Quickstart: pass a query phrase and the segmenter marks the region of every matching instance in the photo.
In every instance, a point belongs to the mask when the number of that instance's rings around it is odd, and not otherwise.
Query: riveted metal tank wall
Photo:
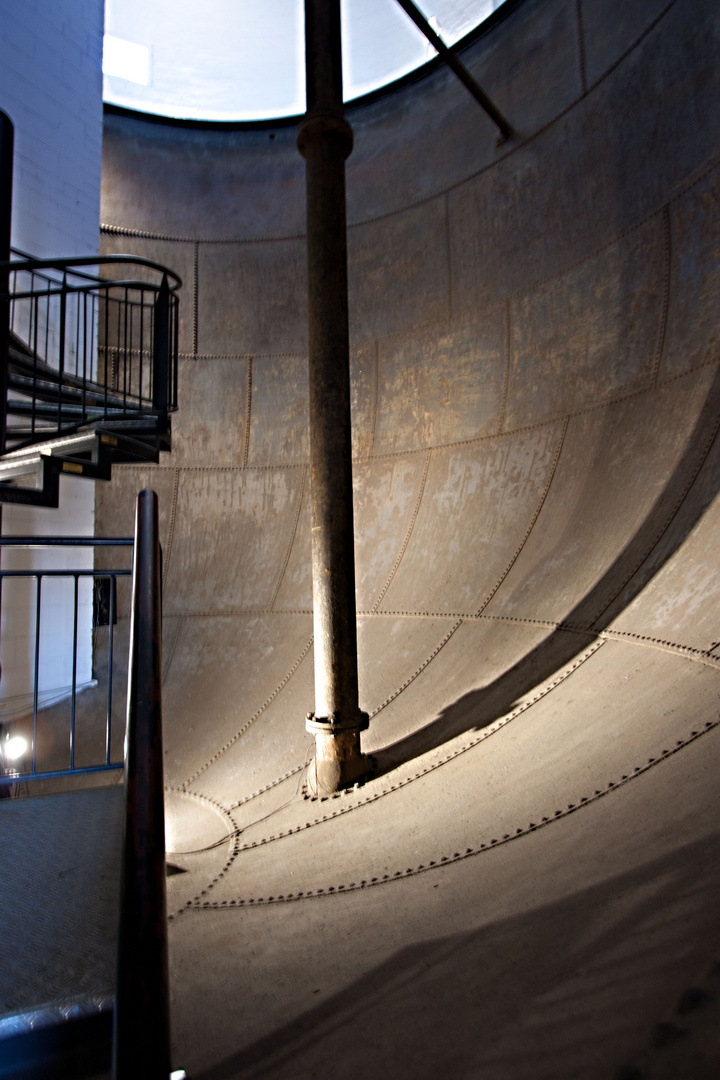
[[[713,831],[709,776],[698,763],[717,754],[718,639],[717,602],[720,226],[719,15],[706,0],[522,0],[469,47],[462,58],[514,127],[516,137],[498,148],[494,127],[452,76],[441,70],[347,112],[356,138],[347,173],[361,704],[372,715],[367,747],[376,757],[377,778],[333,811],[302,808],[264,827],[250,813],[293,797],[306,754],[303,715],[312,705],[303,164],[288,126],[217,132],[106,115],[102,247],[159,258],[182,274],[180,397],[171,456],[157,469],[122,468],[96,496],[102,532],[127,532],[134,492],[149,483],[159,492],[165,556],[166,772],[187,829],[192,799],[249,826],[235,853],[205,874],[171,878],[178,909],[189,908],[176,945],[188,966],[212,940],[200,910],[254,905],[257,934],[291,934],[286,899],[349,891],[360,924],[352,949],[329,914],[335,959],[318,960],[321,929],[302,904],[289,905],[314,946],[287,948],[287,991],[248,1009],[240,1038],[220,1006],[193,1044],[193,999],[219,993],[202,974],[180,997],[183,1061],[197,1069],[252,1045],[255,1055],[289,1018],[315,1017],[302,989],[309,965],[332,967],[335,1009],[350,984],[362,998],[364,962],[376,969],[431,935],[471,932],[480,903],[489,920],[516,917],[702,840]],[[606,1008],[598,984],[583,984],[603,1021],[582,1028],[598,1077],[638,1053],[681,979],[702,960],[709,909],[703,884],[684,926],[658,934],[656,954],[686,958],[615,987]],[[395,1028],[368,1003],[373,1019],[405,1056],[399,1075],[436,1075],[450,1053],[437,1017],[468,1016],[420,980],[436,1012],[421,1048],[401,1004]],[[482,1042],[455,1038],[456,1075],[475,1075],[501,1060],[505,1076],[526,1076],[501,1026]],[[302,1044],[301,1026],[285,1030],[296,1072],[339,1050],[339,1034]],[[359,1050],[343,1076],[390,1075],[381,1039]],[[248,990],[272,975],[274,961],[258,959],[245,976],[220,963],[218,985]],[[585,1066],[579,1042],[560,1068],[560,1034],[535,1049],[555,1077]],[[438,908],[430,868],[458,864],[451,916]],[[402,920],[371,896],[371,886],[396,878]],[[516,836],[528,840],[524,855],[493,853],[494,878],[484,853]],[[560,969],[563,1023],[569,1023],[571,988]],[[619,934],[622,964],[633,965],[630,935]],[[560,948],[569,913],[546,931]],[[609,928],[609,938],[588,956],[611,965]],[[552,855],[552,829],[565,855]],[[460,959],[454,977],[471,979]]]

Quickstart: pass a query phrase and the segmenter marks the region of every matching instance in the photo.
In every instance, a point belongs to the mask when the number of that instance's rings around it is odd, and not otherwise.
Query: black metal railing
[[[113,1080],[153,1080],[170,1075],[169,1007],[166,902],[161,679],[161,559],[158,528],[158,500],[154,490],[144,490],[138,494],[134,546],[132,611],[125,764],[125,809],[120,902],[120,919],[113,1045]]]
[[[125,686],[120,696],[116,689],[117,580],[131,576],[130,569],[0,569],[0,611],[14,600],[8,596],[12,582],[25,580],[30,587],[15,599],[14,612],[3,620],[7,628],[18,621],[18,611],[23,612],[26,636],[12,640],[15,653],[24,649],[30,664],[31,689],[16,699],[6,700],[0,731],[0,788],[9,793],[10,785],[32,780],[48,780],[122,769],[121,752],[117,746],[113,755],[113,734],[123,732],[121,719],[125,708]],[[134,538],[52,537],[0,537],[0,550],[46,548],[132,546]],[[69,684],[53,686],[42,680],[43,645],[58,648],[59,626],[73,626],[64,644],[66,652],[71,655]],[[88,639],[92,679],[78,679],[80,633]],[[0,636],[0,662],[8,668],[6,642]],[[84,628],[80,627],[80,604],[87,606]],[[119,644],[121,657],[128,655],[126,639]],[[44,619],[44,601],[52,608],[49,619]],[[64,595],[57,595],[57,586],[66,581]],[[78,720],[82,745],[78,754]],[[97,753],[102,738],[103,752]],[[124,675],[124,659],[120,669]]]
[[[161,640],[162,622],[161,568],[157,494],[146,489],[138,495],[134,538],[104,539],[81,537],[2,537],[0,543],[4,547],[134,546],[132,571],[72,571],[76,601],[74,624],[77,630],[77,581],[89,574],[96,580],[132,575],[128,689],[123,763],[106,761],[92,770],[125,767],[125,794],[115,1000],[112,1047],[112,1080],[154,1080],[170,1076],[169,981],[168,977],[161,678],[162,670]],[[5,576],[21,573],[37,577],[38,615],[40,611],[41,580],[53,571],[4,571]],[[113,623],[113,594],[110,590],[107,612],[110,629]],[[62,1047],[56,1056],[58,1068],[64,1063]],[[51,775],[72,775],[88,769],[77,769]],[[100,1048],[101,1067],[106,1068],[105,1052]]]
[[[177,290],[182,282],[176,274],[154,261],[130,255],[94,256],[71,259],[42,260],[24,256],[0,263],[0,314],[6,311],[7,327],[3,351],[7,357],[5,401],[0,429],[0,453],[73,432],[92,422],[122,422],[149,414],[161,417],[177,408],[178,306]],[[129,270],[133,276],[118,276]]]

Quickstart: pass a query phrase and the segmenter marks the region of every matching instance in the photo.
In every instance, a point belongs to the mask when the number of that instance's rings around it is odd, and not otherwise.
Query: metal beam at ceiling
[[[430,25],[424,15],[411,0],[396,0],[424,35],[443,61],[447,64],[497,126],[501,134],[500,142],[507,140],[513,133],[512,127],[485,93],[455,54],[446,45]]]

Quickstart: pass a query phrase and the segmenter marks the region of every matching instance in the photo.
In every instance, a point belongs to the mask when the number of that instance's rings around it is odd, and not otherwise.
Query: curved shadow
[[[573,607],[550,635],[487,687],[469,692],[444,709],[436,720],[396,742],[373,752],[373,778],[381,775],[471,730],[479,731],[509,713],[522,698],[569,663],[595,639],[631,602],[674,554],[702,516],[720,489],[720,441],[717,436],[720,425],[720,365],[682,455],[664,488],[635,534],[590,591]]]
[[[518,1009],[542,1010],[549,1023],[557,1022],[557,987],[589,988],[611,958],[616,969],[619,949],[623,949],[624,977],[614,981],[612,995],[605,993],[598,1005],[603,1022],[586,1027],[577,1046],[592,1044],[593,1075],[612,1074],[628,1052],[637,1053],[637,1031],[650,1027],[669,991],[675,990],[677,974],[652,971],[653,985],[648,987],[647,961],[638,963],[638,954],[647,955],[647,939],[659,911],[684,910],[689,895],[694,897],[693,917],[673,920],[678,949],[695,939],[697,923],[714,924],[714,892],[711,880],[698,895],[697,864],[717,865],[720,838],[714,834],[581,890],[468,931],[417,941],[388,956],[386,960],[288,1021],[193,1074],[197,1080],[236,1080],[240,1078],[333,1076],[332,1061],[342,1076],[349,1075],[342,1065],[349,1055],[355,1075],[392,1080],[399,1076],[485,1075],[484,1065],[496,1077],[497,1054],[503,1052],[511,1076],[515,1049],[520,1049],[516,1025]],[[427,1001],[435,1001],[432,1041],[420,1037],[423,1023],[428,1024]],[[238,1042],[243,1038],[243,1000],[236,1005]],[[618,1031],[617,1018],[630,1013],[634,1022]],[[546,1062],[537,1075],[550,1075]],[[567,1010],[571,992],[564,999]]]

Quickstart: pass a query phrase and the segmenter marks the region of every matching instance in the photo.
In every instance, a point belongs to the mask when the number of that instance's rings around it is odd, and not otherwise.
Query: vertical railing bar
[[[95,322],[96,300],[96,292],[90,293],[90,351],[90,367],[91,381],[97,381],[97,376],[99,373],[97,369],[99,365],[99,340],[98,345],[95,378],[93,379],[92,365],[94,348]]]
[[[78,371],[80,340],[80,298],[81,294],[78,290],[72,293],[75,298],[76,314],[76,332],[75,355],[75,367],[74,374],[77,378],[79,372]]]
[[[45,298],[46,306],[45,329],[45,338],[44,359],[46,363],[50,363],[49,352],[49,335],[50,313],[50,298],[51,294],[50,289],[50,283],[49,279],[46,279],[46,285]]]
[[[82,341],[82,420],[85,421],[87,417],[87,311],[88,293],[84,289],[78,296],[78,306],[80,306],[80,299],[82,296],[82,306],[83,310],[82,327],[83,328]]]
[[[155,306],[154,340],[153,345],[153,409],[162,415],[166,417],[168,406],[169,376],[168,369],[170,346],[170,296],[167,276],[165,274],[158,290]]]
[[[176,294],[173,294],[174,306],[174,335],[172,361],[173,369],[172,375],[173,395],[172,407],[177,408],[178,398],[178,364],[179,342],[179,300]]]
[[[40,637],[41,603],[41,593],[42,575],[38,574],[35,579],[37,584],[36,595],[36,616],[35,639],[34,676],[33,699],[33,732],[32,755],[32,774],[36,772],[37,723],[38,709],[39,675]]]
[[[139,360],[140,368],[140,400],[139,404],[141,409],[143,402],[143,363],[144,341],[144,324],[145,302],[145,294],[144,291],[141,295],[139,309],[139,320],[140,324],[139,331],[139,346],[140,356]]]
[[[31,418],[31,431],[33,435],[36,429],[37,417],[37,382],[38,348],[39,306],[39,295],[33,299],[32,307],[34,307],[33,326],[33,388]]]
[[[59,340],[58,371],[58,399],[57,422],[58,433],[62,430],[62,391],[65,361],[65,344],[67,309],[67,273],[64,271],[63,276],[60,297],[60,317]]]
[[[120,309],[122,304],[122,300],[113,300],[118,310],[118,342],[116,348],[116,360],[117,368],[116,381],[117,385],[115,389],[120,393],[120,359],[121,355],[120,340]],[[123,384],[125,379],[125,368],[123,363]]]
[[[109,314],[110,300],[109,289],[105,287],[105,331],[104,335],[105,345],[105,366],[104,381],[105,385],[104,404],[104,416],[107,417],[108,401],[108,387],[110,375],[110,366],[109,362],[110,354],[109,331]]]
[[[128,305],[129,309],[129,340],[130,362],[130,393],[131,399],[135,398],[136,394],[132,380],[133,376],[134,339],[136,306],[134,301],[129,301]],[[138,368],[140,363],[140,357],[138,357]],[[137,407],[135,402],[133,400],[133,407]]]
[[[132,303],[130,299],[128,290],[126,288],[125,299],[125,339],[126,361],[127,380],[126,385],[126,397],[130,397],[130,407],[132,407],[132,383],[133,367],[132,344]]]
[[[115,598],[116,578],[114,574],[110,578],[109,630],[108,661],[108,690],[106,736],[106,764],[110,765],[111,741],[112,706],[113,672],[113,658],[114,636]]]
[[[127,349],[128,327],[128,290],[125,286],[124,293],[124,350],[123,393],[123,413],[127,412],[127,397],[128,375],[128,358]]]
[[[70,756],[70,768],[74,770],[75,740],[76,702],[77,678],[77,647],[78,613],[79,602],[78,593],[78,575],[74,573],[74,614],[73,637],[72,683],[71,706]]]

